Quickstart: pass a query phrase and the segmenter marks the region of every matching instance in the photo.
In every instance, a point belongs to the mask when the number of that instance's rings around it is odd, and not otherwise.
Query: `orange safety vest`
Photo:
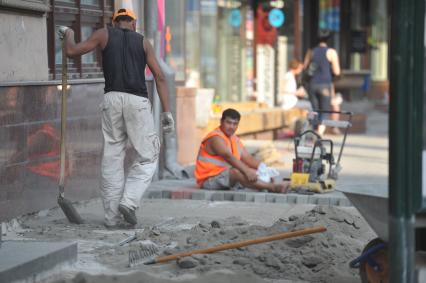
[[[211,155],[207,152],[206,147],[206,141],[210,138],[214,136],[218,136],[222,138],[225,142],[227,146],[231,151],[234,157],[240,160],[243,148],[244,148],[239,138],[235,135],[228,137],[218,127],[207,135],[202,141],[200,147],[197,158],[196,163],[195,172],[194,172],[198,186],[202,186],[203,182],[210,177],[215,176],[219,174],[223,171],[232,167],[223,157],[216,155]]]
[[[56,130],[52,125],[48,124],[44,124],[39,130],[28,138],[27,144],[30,145],[37,134],[41,133],[45,135],[53,141],[53,145],[49,152],[45,153],[38,154],[34,154],[28,157],[30,165],[29,164],[27,168],[32,172],[39,175],[48,177],[56,181],[59,180],[60,172],[60,142],[58,134]],[[69,176],[69,168],[68,159],[65,162],[65,176]]]

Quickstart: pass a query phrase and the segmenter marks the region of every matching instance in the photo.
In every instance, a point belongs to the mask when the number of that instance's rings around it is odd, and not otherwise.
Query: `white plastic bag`
[[[259,166],[256,173],[257,173],[258,179],[258,180],[269,183],[272,180],[270,179],[279,175],[278,169],[277,171],[275,168],[268,167],[265,163],[261,162]]]

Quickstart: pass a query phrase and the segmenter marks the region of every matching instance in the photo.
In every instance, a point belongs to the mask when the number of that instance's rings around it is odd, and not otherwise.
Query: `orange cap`
[[[123,8],[118,10],[114,13],[113,17],[113,21],[115,21],[115,19],[119,16],[128,16],[132,18],[134,20],[136,20],[136,17],[133,11],[129,9],[128,9]]]

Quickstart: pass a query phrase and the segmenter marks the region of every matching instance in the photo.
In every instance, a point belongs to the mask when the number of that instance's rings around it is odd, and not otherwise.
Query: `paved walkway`
[[[324,194],[305,195],[293,193],[282,194],[259,192],[247,189],[236,191],[210,191],[199,189],[196,187],[194,178],[187,180],[164,180],[152,183],[152,184],[144,197],[152,199],[190,199],[197,200],[220,201],[229,201],[250,202],[263,203],[267,202],[274,203],[303,204],[316,204],[325,205],[348,206],[352,205],[341,192],[335,191]]]

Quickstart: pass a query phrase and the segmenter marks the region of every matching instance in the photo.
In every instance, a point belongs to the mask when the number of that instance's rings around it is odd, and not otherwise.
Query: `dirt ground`
[[[375,235],[355,209],[312,205],[301,213],[294,215],[283,210],[282,214],[274,212],[274,217],[265,216],[265,221],[252,221],[249,217],[214,217],[197,216],[197,210],[193,209],[193,214],[162,217],[162,221],[155,219],[148,219],[134,230],[105,230],[97,216],[90,217],[90,204],[84,213],[84,217],[93,219],[90,223],[81,225],[71,225],[62,217],[56,217],[61,213],[53,210],[22,218],[13,224],[9,223],[8,238],[33,239],[52,241],[74,241],[78,243],[78,262],[51,274],[44,282],[61,282],[78,283],[101,282],[231,282],[359,282],[358,270],[349,268],[349,262],[360,254],[363,248]],[[159,255],[167,255],[227,243],[267,236],[279,233],[317,226],[326,226],[326,232],[223,251],[211,254],[201,254],[183,258],[163,264],[143,265],[146,260]],[[120,242],[134,234],[136,239],[120,247]],[[252,206],[253,211],[268,211],[267,209],[259,210],[252,204],[246,204]],[[135,265],[129,268],[129,257]],[[219,205],[217,209],[228,209]],[[143,257],[144,253],[148,253],[149,257]]]

